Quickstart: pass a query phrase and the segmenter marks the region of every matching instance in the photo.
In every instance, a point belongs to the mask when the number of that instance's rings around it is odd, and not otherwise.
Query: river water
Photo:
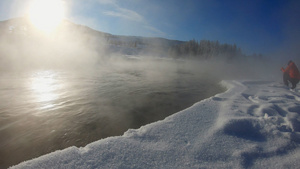
[[[1,169],[54,151],[72,146],[84,146],[94,141],[111,136],[121,135],[130,128],[138,128],[143,125],[160,120],[190,106],[196,102],[224,91],[219,85],[219,80],[204,73],[195,72],[180,66],[181,63],[169,64],[154,63],[150,65],[137,63],[131,64],[114,64],[102,65],[88,69],[71,69],[51,68],[35,69],[24,71],[7,71],[0,74],[0,165]]]

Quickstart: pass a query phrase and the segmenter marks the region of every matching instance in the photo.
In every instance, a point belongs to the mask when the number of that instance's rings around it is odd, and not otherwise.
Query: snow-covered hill
[[[123,136],[107,138],[90,144],[83,148],[72,147],[46,155],[30,161],[25,162],[13,167],[14,169],[25,168],[268,168],[272,169],[287,168],[299,168],[300,162],[300,101],[299,86],[296,90],[292,91],[285,87],[281,82],[267,81],[252,81],[224,81],[221,83],[229,89],[224,93],[219,94],[195,104],[191,107],[168,117],[164,120],[147,125],[135,130],[128,130]]]

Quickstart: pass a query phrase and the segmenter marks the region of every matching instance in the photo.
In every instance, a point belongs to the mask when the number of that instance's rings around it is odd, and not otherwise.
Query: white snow
[[[33,160],[24,162],[11,168],[17,169],[22,168],[119,168],[125,169],[130,168],[232,168],[299,168],[300,164],[300,98],[299,89],[291,91],[280,82],[268,81],[221,81],[229,89],[225,92],[204,100],[195,104],[191,107],[168,117],[164,120],[147,125],[135,130],[129,130],[122,136],[106,138],[95,142],[81,148],[72,147],[43,156]]]

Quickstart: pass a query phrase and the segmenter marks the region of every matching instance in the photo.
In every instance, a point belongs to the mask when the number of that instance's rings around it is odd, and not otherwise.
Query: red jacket
[[[291,78],[300,79],[300,74],[298,69],[294,62],[290,62],[287,68],[286,69],[282,68],[281,69],[283,72],[288,73]]]

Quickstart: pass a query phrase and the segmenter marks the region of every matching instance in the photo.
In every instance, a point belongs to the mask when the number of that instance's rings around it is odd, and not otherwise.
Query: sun
[[[63,1],[59,0],[33,0],[30,6],[29,7],[28,13],[31,23],[38,29],[48,33],[52,32],[61,23],[64,18],[65,12],[64,4]]]

